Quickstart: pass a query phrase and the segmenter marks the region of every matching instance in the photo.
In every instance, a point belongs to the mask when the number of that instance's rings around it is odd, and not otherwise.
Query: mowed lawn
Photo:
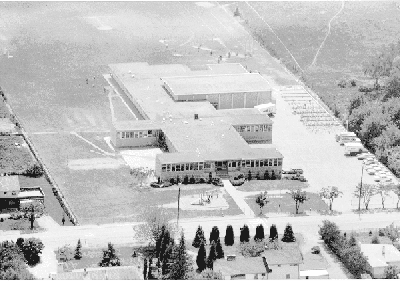
[[[281,196],[281,198],[268,198],[267,200],[269,201],[263,209],[263,214],[268,215],[269,212],[274,213],[278,213],[278,212],[295,214],[295,202],[292,198],[290,194],[283,193],[280,195],[272,195],[275,196]],[[308,200],[301,204],[299,208],[299,213],[310,211],[310,207],[314,211],[330,210],[329,209],[328,205],[320,198],[318,194],[312,193],[307,193]],[[253,195],[245,198],[245,200],[255,214],[260,214],[260,209],[259,205],[255,202],[257,195]]]
[[[24,140],[22,136],[0,136],[0,173],[10,173],[12,172],[17,173],[21,173],[36,162]]]
[[[303,182],[292,180],[252,180],[250,181],[246,181],[243,185],[236,187],[237,190],[247,192],[254,191],[258,191],[283,190],[289,190],[293,188],[299,188],[304,189],[308,187],[308,184]]]

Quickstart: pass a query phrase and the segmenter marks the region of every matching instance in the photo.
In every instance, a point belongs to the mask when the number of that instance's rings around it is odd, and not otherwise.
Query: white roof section
[[[303,270],[305,271],[300,271],[300,277],[316,277],[325,276],[329,276],[329,274],[327,270]]]
[[[361,251],[368,259],[369,264],[373,267],[383,267],[388,266],[388,263],[400,262],[400,252],[391,244],[360,244]]]

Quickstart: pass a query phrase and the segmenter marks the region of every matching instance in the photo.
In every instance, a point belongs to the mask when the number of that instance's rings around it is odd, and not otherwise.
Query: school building
[[[169,151],[156,155],[155,174],[162,181],[179,178],[181,181],[184,177],[207,178],[211,176],[227,177],[240,173],[257,175],[262,179],[267,173],[279,177],[281,173],[283,156],[274,148],[251,148],[248,143],[255,142],[272,143],[272,120],[253,106],[274,102],[271,97],[271,89],[267,80],[257,73],[250,73],[239,64],[228,64],[208,65],[206,70],[192,70],[186,66],[177,64],[163,65],[149,65],[145,63],[111,64],[111,83],[132,101],[138,120],[128,121],[115,121],[111,133],[111,141],[116,148],[159,146],[160,142],[164,143]]]

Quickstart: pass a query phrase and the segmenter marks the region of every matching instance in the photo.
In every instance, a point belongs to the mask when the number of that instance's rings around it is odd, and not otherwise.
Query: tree
[[[152,280],[155,279],[152,272],[153,265],[152,264],[152,257],[149,257],[148,269],[147,278],[148,280]]]
[[[293,189],[291,189],[289,193],[291,194],[292,198],[295,202],[296,214],[298,214],[298,209],[299,211],[300,204],[302,204],[307,200],[308,200],[307,196],[305,191],[302,191],[301,187]]]
[[[356,189],[354,192],[354,196],[357,198],[362,199],[366,209],[367,211],[370,201],[372,198],[376,193],[376,189],[374,185],[370,184],[363,184],[359,183],[356,187]]]
[[[356,247],[344,248],[341,253],[341,258],[346,267],[349,271],[351,273],[358,279],[360,278],[362,274],[366,273],[369,269],[370,268],[368,262],[367,258],[362,254],[359,247],[355,246]]]
[[[137,239],[141,239],[145,238],[150,244],[157,246],[157,241],[160,241],[160,237],[162,237],[163,231],[168,230],[171,232],[174,232],[174,226],[170,222],[172,219],[171,215],[164,210],[166,209],[158,208],[152,208],[147,210],[141,214],[141,220],[145,222],[137,228],[135,232],[135,236]]]
[[[389,265],[389,266],[385,268],[384,273],[385,279],[399,279],[398,276],[398,275],[400,272],[399,268],[397,266],[393,265]]]
[[[25,261],[23,253],[21,249],[18,245],[11,241],[4,241],[0,243],[0,280],[33,280],[34,278],[32,274],[28,270]]]
[[[154,170],[148,168],[142,167],[138,167],[140,168],[131,168],[130,173],[133,177],[134,179],[134,184],[140,187],[140,188],[143,187],[143,184],[148,182],[150,177],[154,176]]]
[[[247,225],[245,224],[241,230],[240,237],[240,241],[241,243],[245,242],[249,242],[250,235],[249,233],[249,229]]]
[[[266,180],[270,180],[270,176],[268,170],[265,170],[264,175],[264,179]]]
[[[110,241],[108,244],[108,248],[105,250],[103,250],[103,257],[99,264],[100,267],[110,267],[119,266],[121,265],[119,257],[117,255],[113,245]]]
[[[247,177],[248,181],[250,181],[252,180],[252,174],[250,170],[248,172],[248,179]]]
[[[198,271],[202,272],[202,271],[206,269],[207,261],[207,256],[205,247],[204,242],[201,242],[198,252],[197,259],[196,257],[196,262],[198,269]]]
[[[224,240],[224,244],[227,246],[232,246],[234,243],[234,231],[232,225],[228,225],[226,229],[226,234]]]
[[[322,227],[321,225],[318,233],[323,241],[324,239],[325,244],[329,245],[330,244],[339,237],[340,237],[340,231],[337,225],[333,222],[326,220],[325,221],[324,219]]]
[[[329,207],[332,212],[332,207],[334,199],[338,198],[342,193],[343,192],[339,191],[338,187],[332,186],[328,186],[330,187],[326,187],[322,188],[319,194],[321,198],[325,199],[329,201]]]
[[[376,236],[374,236],[371,241],[371,244],[380,244],[380,241],[378,237]]]
[[[254,237],[254,240],[257,241],[263,241],[265,237],[264,228],[262,224],[261,224],[256,227],[256,233]]]
[[[282,240],[284,242],[295,242],[296,240],[296,239],[293,232],[292,227],[290,224],[287,224],[286,226]]]
[[[206,244],[206,240],[204,236],[204,233],[201,226],[199,225],[197,230],[196,233],[195,237],[192,243],[192,246],[196,248],[199,248],[201,244],[202,243]]]
[[[354,247],[358,245],[357,242],[356,238],[355,238],[353,233],[352,233],[348,241],[347,242],[348,247]]]
[[[213,264],[216,259],[216,246],[214,240],[211,244],[209,254],[207,258],[207,268],[212,269],[213,269]]]
[[[41,240],[36,238],[29,238],[24,240],[23,249],[24,256],[28,264],[29,265],[33,265],[37,264],[40,260],[40,256],[39,256],[42,252],[44,246]]]
[[[262,215],[263,207],[269,202],[266,197],[267,195],[267,191],[263,192],[262,192],[257,196],[256,201],[256,202],[259,206],[260,208],[260,215]]]
[[[388,150],[388,167],[393,171],[396,176],[400,176],[400,146],[394,146]]]
[[[76,246],[74,258],[78,260],[80,260],[82,257],[82,247],[80,239],[78,239],[77,246]]]
[[[216,244],[215,248],[216,252],[216,258],[219,259],[224,258],[224,253],[220,240],[220,238],[218,238]]]
[[[392,191],[397,195],[398,199],[396,206],[397,210],[399,208],[400,198],[400,184],[394,184],[396,185],[392,185]]]
[[[209,237],[210,245],[212,241],[217,242],[217,241],[219,238],[219,230],[217,226],[215,226],[212,229],[211,233],[210,231],[210,239]]]
[[[32,177],[36,178],[41,177],[44,173],[44,171],[42,167],[39,163],[35,163],[29,167],[25,170],[23,174],[28,177]]]
[[[174,241],[170,234],[169,230],[165,230],[165,231],[160,244],[160,248],[158,256],[159,258],[163,258],[167,250],[173,245],[174,245]]]
[[[385,202],[388,195],[389,197],[391,189],[393,188],[389,185],[380,183],[377,185],[376,192],[376,193],[380,195],[381,197],[382,209],[385,209]]]
[[[182,230],[180,239],[179,244],[176,251],[177,252],[174,258],[174,262],[172,263],[170,271],[168,277],[168,279],[179,280],[184,280],[189,279],[193,270],[191,258],[188,256],[186,248],[184,234]]]
[[[275,224],[272,224],[270,228],[270,232],[269,239],[271,241],[275,241],[273,240],[278,239],[278,234],[277,229]]]

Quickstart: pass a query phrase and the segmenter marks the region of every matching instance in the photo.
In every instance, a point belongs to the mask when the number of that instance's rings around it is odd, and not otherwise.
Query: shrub
[[[376,236],[374,236],[371,241],[371,244],[380,244],[379,238]]]
[[[280,241],[277,239],[276,239],[272,241],[271,240],[266,242],[265,245],[265,249],[268,250],[278,250],[282,249],[282,245]]]
[[[219,259],[224,258],[224,253],[220,240],[220,238],[218,238],[216,244],[216,249],[215,247],[216,253],[216,258]]]
[[[350,83],[352,87],[355,87],[356,86],[356,82],[353,78],[351,81],[350,79]]]
[[[190,178],[190,184],[195,184],[195,177],[192,175]]]
[[[241,243],[245,242],[249,242],[250,235],[248,226],[246,224],[239,230],[241,230],[240,237],[240,241]]]
[[[389,265],[389,266],[385,268],[384,273],[385,279],[398,279],[398,275],[400,272],[399,268],[397,266],[393,265]]]
[[[283,242],[295,242],[296,240],[296,239],[293,232],[292,227],[290,224],[287,224],[286,229],[285,227],[284,235],[282,239]]]
[[[384,229],[379,229],[378,233],[380,237],[381,236],[385,236],[385,232]]]
[[[248,181],[252,180],[252,174],[250,170],[248,172],[248,179],[247,177]]]
[[[245,179],[243,178],[238,179],[240,178],[233,178],[235,179],[230,179],[231,184],[234,186],[238,186],[242,185],[245,181]]]
[[[209,239],[211,245],[212,241],[215,241],[213,242],[217,243],[217,239],[218,241],[220,235],[219,230],[217,226],[215,226],[212,229],[211,233],[210,231],[210,237]]]
[[[185,185],[189,183],[189,179],[187,175],[184,176],[183,184],[185,184]]]
[[[266,170],[264,174],[264,179],[266,180],[270,180],[270,176],[268,170]]]
[[[199,182],[202,184],[206,183],[206,180],[204,178],[200,178]]]
[[[263,241],[265,237],[264,230],[264,228],[262,224],[261,224],[256,227],[256,233],[254,237],[254,240],[257,241]]]
[[[28,218],[31,212],[33,211],[36,217],[39,217],[43,215],[45,211],[45,207],[42,203],[37,201],[33,201],[32,203],[28,204],[24,204],[22,208],[20,209],[23,214],[24,218]]]
[[[245,242],[240,244],[240,251],[243,256],[248,257],[257,257],[261,255],[264,251],[264,243],[262,242],[252,241],[250,242]]]
[[[232,246],[234,243],[234,231],[232,225],[228,225],[226,229],[226,234],[224,240],[224,244],[227,246]]]
[[[41,177],[44,173],[43,167],[40,164],[36,163],[26,169],[23,173],[23,175],[30,177],[35,177],[33,178]]]
[[[99,263],[99,266],[102,267],[119,266],[121,265],[119,257],[116,255],[116,251],[112,243],[108,243],[108,248],[105,250],[103,250],[103,255],[102,259]]]
[[[258,171],[256,174],[256,179],[259,180],[260,180],[260,173]]]
[[[271,241],[275,241],[273,240],[278,239],[278,234],[277,229],[275,224],[272,224],[270,228],[270,232],[269,239]]]
[[[174,178],[170,178],[170,181],[169,181],[173,186],[175,183],[175,179]]]
[[[341,88],[346,88],[347,84],[346,80],[345,79],[341,79],[338,83],[338,86]]]
[[[369,236],[372,236],[372,231],[370,229],[369,234]]]
[[[314,254],[320,254],[320,247],[318,246],[314,246],[313,248],[312,246],[311,253]]]
[[[42,252],[44,246],[41,240],[36,238],[29,238],[24,241],[23,246],[23,253],[28,265],[33,265],[37,264],[40,260],[40,256],[39,256]]]
[[[275,172],[273,169],[272,172],[270,179],[272,180],[276,180],[277,179],[276,176]]]

